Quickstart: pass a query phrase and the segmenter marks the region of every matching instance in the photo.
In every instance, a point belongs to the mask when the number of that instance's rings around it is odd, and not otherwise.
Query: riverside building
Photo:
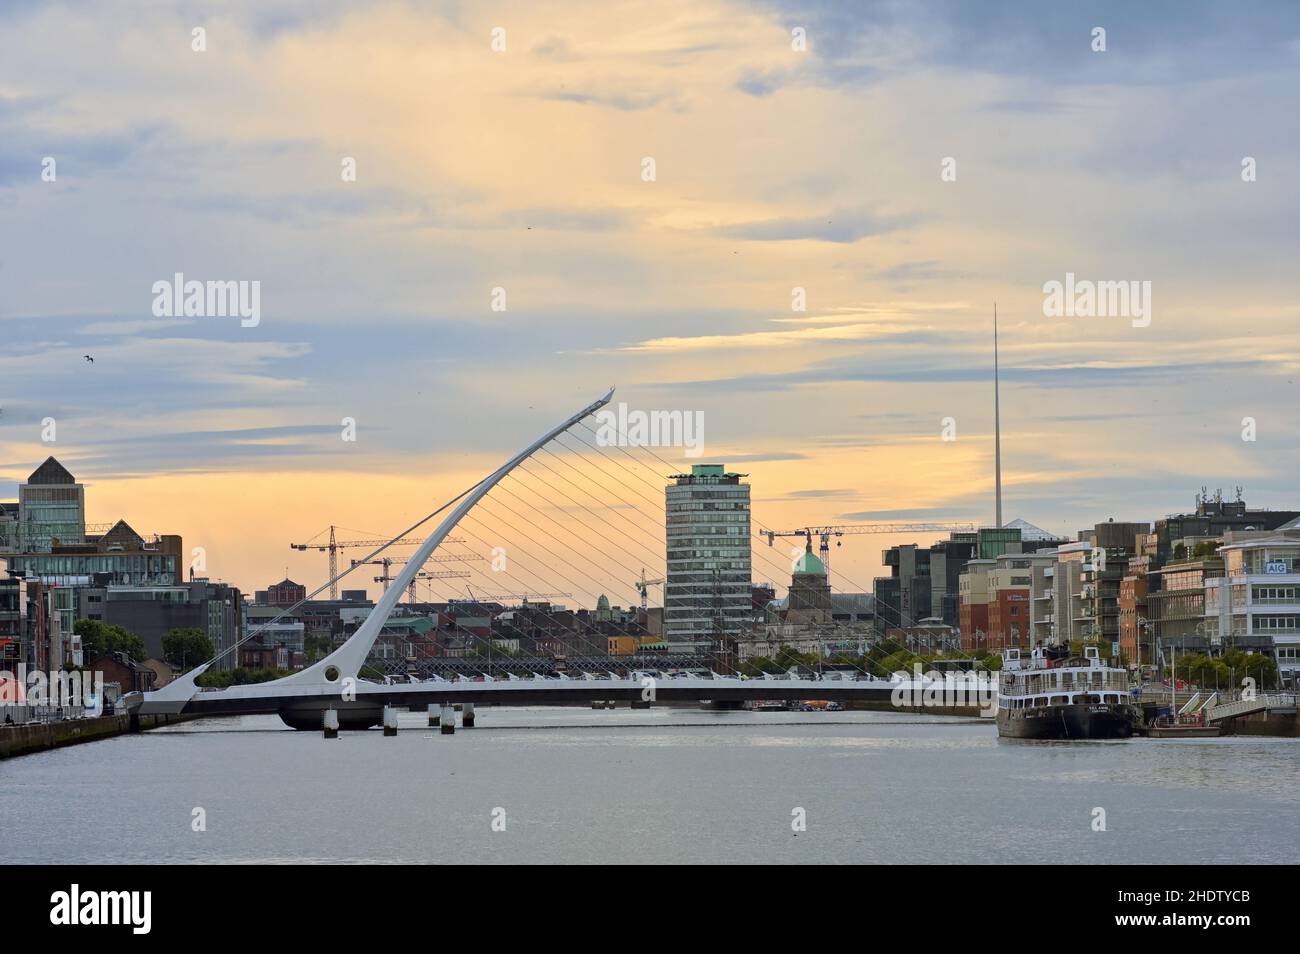
[[[747,634],[752,626],[751,513],[750,487],[740,479],[748,475],[730,472],[722,464],[696,464],[689,474],[672,475],[665,491],[667,563],[664,612],[665,639],[674,651],[721,651],[719,641],[733,641]]]

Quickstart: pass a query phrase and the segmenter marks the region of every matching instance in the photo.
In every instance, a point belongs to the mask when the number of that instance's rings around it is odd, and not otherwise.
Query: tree
[[[1268,656],[1239,649],[1230,649],[1221,656],[1221,663],[1232,671],[1237,682],[1236,688],[1240,688],[1241,680],[1246,677],[1254,678],[1257,689],[1269,688],[1278,686],[1278,669],[1275,661]]]
[[[774,660],[780,672],[788,671],[798,666],[816,666],[819,657],[812,653],[801,653],[789,645],[781,645]]]
[[[905,649],[902,649],[875,662],[874,667],[874,674],[887,677],[898,671],[912,673],[914,664],[921,661],[920,657],[915,655]]]
[[[1177,677],[1204,689],[1219,687],[1239,689],[1243,678],[1253,678],[1258,689],[1270,688],[1277,684],[1277,667],[1275,661],[1267,656],[1238,649],[1230,649],[1218,658],[1196,653],[1187,653],[1177,657]]]
[[[265,682],[291,675],[290,671],[270,668],[254,669],[239,667],[231,670],[208,671],[199,676],[195,681],[197,685],[207,688],[227,688],[233,685],[244,685]]]
[[[1180,679],[1203,688],[1213,687],[1221,683],[1227,683],[1230,678],[1230,667],[1224,664],[1222,660],[1203,654],[1185,653],[1177,658],[1177,675]]]
[[[166,661],[183,671],[187,671],[197,665],[211,659],[214,653],[212,642],[206,633],[196,628],[180,628],[171,630],[162,637],[163,656]]]
[[[84,619],[76,621],[73,631],[81,638],[84,658],[88,663],[116,652],[121,652],[137,662],[143,661],[147,655],[143,640],[138,636],[117,625],[107,624],[97,620]]]
[[[303,640],[307,663],[313,662],[329,654],[333,647],[333,638],[328,634],[308,633]]]

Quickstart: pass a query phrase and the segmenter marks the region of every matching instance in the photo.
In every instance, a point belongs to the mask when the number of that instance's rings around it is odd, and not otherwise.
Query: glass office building
[[[18,516],[18,550],[29,553],[49,552],[55,541],[64,545],[85,543],[85,511],[84,488],[54,457],[50,457],[29,476],[27,483],[19,485]]]
[[[667,575],[665,589],[665,638],[671,647],[715,649],[719,637],[735,638],[750,633],[753,616],[752,602],[750,486],[740,481],[746,475],[727,472],[722,464],[693,465],[691,473],[674,475],[665,490],[666,500]]]

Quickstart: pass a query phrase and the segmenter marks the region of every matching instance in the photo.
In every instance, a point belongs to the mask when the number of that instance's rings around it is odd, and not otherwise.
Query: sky
[[[313,586],[324,582],[325,557],[288,548],[333,524],[383,536],[407,527],[613,384],[630,410],[679,410],[703,416],[704,456],[661,447],[655,479],[696,462],[719,461],[750,475],[756,522],[769,527],[903,520],[989,524],[993,519],[992,307],[1000,316],[1005,513],[1067,536],[1104,519],[1147,520],[1191,509],[1202,485],[1275,509],[1300,508],[1296,375],[1300,369],[1300,149],[1300,7],[1287,3],[738,3],[713,0],[583,3],[146,2],[135,5],[8,1],[0,17],[0,500],[51,453],[87,485],[88,520],[127,522],[204,548],[208,573],[252,591],[287,575]],[[260,319],[157,316],[154,282],[259,281]],[[1046,316],[1044,284],[1078,280],[1150,282],[1150,322],[1114,315]],[[845,537],[835,555],[836,588],[869,590],[884,545],[934,539],[934,534]],[[616,566],[592,566],[587,586],[629,603],[631,571],[655,567],[641,540]],[[581,512],[553,496],[542,512],[578,538]],[[593,602],[557,572],[501,586],[558,587]],[[499,535],[487,528],[461,552],[485,555]],[[781,565],[755,568],[755,578],[786,582]]]

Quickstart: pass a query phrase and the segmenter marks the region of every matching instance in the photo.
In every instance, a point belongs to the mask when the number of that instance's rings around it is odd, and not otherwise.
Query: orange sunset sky
[[[1263,30],[1250,10],[1189,3],[1173,18],[1152,5],[1100,4],[1039,19],[967,4],[667,3],[316,3],[144,4],[128,19],[110,2],[5,5],[0,21],[0,499],[51,453],[86,484],[89,521],[128,520],[139,532],[178,533],[207,552],[208,573],[252,591],[287,575],[314,588],[325,580],[325,555],[288,549],[331,525],[394,534],[491,470],[529,440],[614,385],[628,407],[703,413],[704,456],[657,450],[676,467],[715,460],[751,475],[756,522],[772,527],[899,520],[992,522],[992,302],[999,303],[1006,514],[1065,535],[1106,518],[1145,520],[1192,508],[1197,489],[1242,486],[1252,506],[1297,507],[1298,131],[1282,91],[1300,79],[1300,31],[1294,13]],[[1069,273],[1093,280],[1151,281],[1153,316],[1147,328],[1120,317],[1045,317],[1043,285]],[[190,279],[260,281],[261,319],[156,317],[151,286],[180,272]],[[884,545],[933,536],[849,537],[835,554],[836,589],[869,589]],[[568,603],[590,605],[593,589],[624,605],[636,598],[628,570],[662,573],[635,547],[619,566],[594,566]],[[788,541],[755,564],[754,579],[788,582]],[[526,583],[548,590],[544,555],[534,552]],[[1107,52],[1089,48],[1096,22],[1107,25]],[[567,507],[545,511],[585,538]],[[462,583],[438,583],[428,593],[464,596]],[[508,526],[488,536],[525,550]],[[343,418],[356,419],[357,441],[340,439]],[[1242,441],[1243,418],[1257,421],[1257,440]],[[42,179],[43,158],[57,159],[57,179]],[[1242,180],[1243,157],[1257,161],[1255,181]],[[950,416],[958,439],[940,439]]]

